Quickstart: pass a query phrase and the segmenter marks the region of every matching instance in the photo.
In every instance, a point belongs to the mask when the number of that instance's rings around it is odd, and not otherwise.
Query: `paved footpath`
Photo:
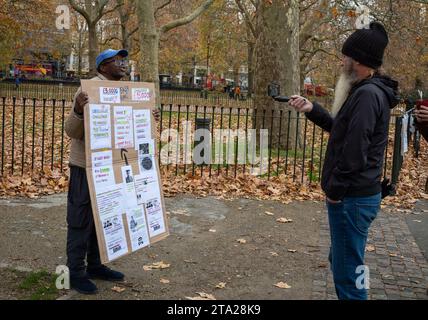
[[[426,239],[428,235],[428,229],[423,227],[428,224],[427,203],[417,205],[413,213],[405,214],[397,211],[387,212],[381,211],[370,229],[366,252],[366,263],[369,267],[370,273],[370,282],[369,299],[376,300],[396,300],[419,299],[427,300],[428,274]],[[317,261],[318,268],[313,277],[312,299],[326,299],[330,300],[337,299],[334,287],[328,259],[330,240],[327,212],[323,210],[324,215],[320,222],[320,249]]]
[[[112,263],[112,267],[124,272],[127,276],[126,290],[120,293],[111,290],[114,284],[97,280],[100,291],[98,295],[88,297],[71,292],[65,299],[185,299],[201,292],[213,294],[217,299],[336,299],[328,261],[329,234],[325,204],[318,202],[294,202],[287,205],[274,201],[262,201],[247,199],[237,199],[229,201],[213,197],[201,198],[182,195],[166,199],[171,234],[167,239]],[[427,299],[428,269],[427,261],[428,243],[428,202],[419,204],[412,213],[385,210],[381,212],[370,230],[366,262],[370,268],[370,299]],[[22,199],[0,200],[0,227],[3,231],[0,235],[0,276],[3,280],[0,289],[0,299],[22,299],[20,291],[16,289],[16,279],[12,277],[5,282],[4,270],[13,269],[29,272],[43,270],[54,272],[57,266],[65,263],[66,217],[66,194],[36,200]],[[144,266],[160,261],[170,264],[168,269],[144,271]],[[274,286],[279,282],[287,282],[292,288],[282,289]],[[294,223],[278,223],[280,217],[291,219]],[[220,282],[228,284],[223,288],[216,287]],[[166,278],[170,283],[160,282]]]

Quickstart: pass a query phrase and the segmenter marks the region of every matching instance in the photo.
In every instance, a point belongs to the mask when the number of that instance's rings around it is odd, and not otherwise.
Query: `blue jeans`
[[[364,265],[364,256],[369,227],[377,215],[380,208],[381,198],[380,193],[373,196],[365,197],[345,197],[339,204],[332,204],[327,201],[327,205],[330,229],[331,243],[329,258],[330,263],[337,295],[340,300],[367,300],[366,281],[361,281],[362,269]]]

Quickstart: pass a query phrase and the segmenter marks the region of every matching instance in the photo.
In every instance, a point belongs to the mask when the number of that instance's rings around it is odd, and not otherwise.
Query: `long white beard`
[[[338,81],[336,85],[335,92],[334,100],[331,113],[333,118],[335,118],[345,102],[348,96],[353,84],[355,79],[352,75],[348,75],[346,72],[342,72]]]

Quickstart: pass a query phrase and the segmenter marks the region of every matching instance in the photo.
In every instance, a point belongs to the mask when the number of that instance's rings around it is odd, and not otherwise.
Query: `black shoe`
[[[103,265],[101,267],[95,268],[87,268],[87,271],[89,278],[94,279],[98,279],[110,281],[123,281],[125,277],[123,273],[116,271],[113,270]]]
[[[86,276],[82,277],[70,277],[70,284],[71,288],[82,294],[96,294],[98,291],[97,286]]]

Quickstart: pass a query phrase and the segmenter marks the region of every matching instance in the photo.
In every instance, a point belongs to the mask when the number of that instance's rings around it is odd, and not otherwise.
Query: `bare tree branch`
[[[123,5],[122,3],[118,3],[116,6],[109,10],[104,11],[105,7],[105,5],[111,0],[105,0],[107,3],[103,6],[101,11],[99,11],[99,13],[96,19],[98,19],[95,21],[99,21],[103,16],[113,12],[117,10]]]
[[[155,9],[155,15],[157,15],[158,11],[164,8],[169,5],[172,1],[173,0],[167,0],[166,2]]]
[[[160,33],[165,33],[172,29],[189,23],[196,19],[198,17],[206,10],[210,7],[214,0],[206,0],[204,3],[187,16],[170,22],[160,27]]]
[[[139,27],[137,27],[135,28],[128,33],[128,37],[130,37],[139,30]]]
[[[102,45],[105,45],[110,42],[115,40],[120,41],[122,40],[120,39],[119,38],[115,36],[112,36],[108,38],[102,42]]]
[[[87,12],[81,7],[77,4],[75,0],[69,0],[69,2],[73,9],[83,16],[89,25],[91,22],[91,18]]]
[[[309,9],[316,4],[319,0],[315,0],[306,6],[302,6],[300,7],[300,11],[303,12]]]
[[[243,5],[241,1],[242,0],[235,0],[236,4],[237,4],[240,11],[244,16],[245,18],[246,23],[250,29],[254,37],[256,37],[256,32],[253,22],[252,24],[252,20],[248,11]]]

